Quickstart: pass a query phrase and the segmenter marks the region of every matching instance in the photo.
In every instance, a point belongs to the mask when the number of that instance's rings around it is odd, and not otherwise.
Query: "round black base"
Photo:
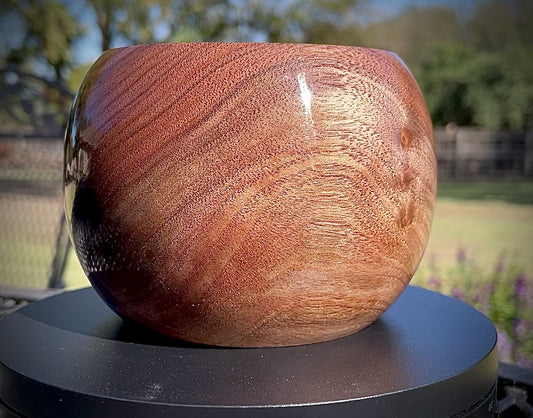
[[[0,416],[101,417],[167,417],[171,416],[218,417],[352,417],[356,416],[373,417],[403,416],[407,417],[492,416],[495,405],[495,388],[498,366],[495,329],[488,319],[466,304],[433,292],[410,286],[384,315],[370,327],[353,335],[329,342],[295,347],[256,349],[233,349],[193,345],[170,339],[119,318],[105,305],[91,288],[65,293],[31,304],[0,320]]]

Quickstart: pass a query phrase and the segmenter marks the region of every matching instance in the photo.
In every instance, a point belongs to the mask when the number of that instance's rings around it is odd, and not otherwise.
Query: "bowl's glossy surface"
[[[423,97],[411,74],[398,58],[389,52],[352,47],[279,44],[232,44],[202,43],[138,46],[106,51],[91,68],[76,97],[66,134],[65,155],[65,206],[73,242],[83,267],[95,289],[116,312],[170,336],[194,342],[228,346],[271,346],[313,343],[343,336],[371,324],[392,304],[410,280],[422,256],[429,234],[436,187],[436,165],[432,126]]]

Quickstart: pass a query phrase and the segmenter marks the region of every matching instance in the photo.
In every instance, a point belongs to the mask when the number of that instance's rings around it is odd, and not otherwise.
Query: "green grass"
[[[443,198],[439,198],[436,204],[433,224],[427,248],[414,281],[418,284],[422,278],[427,277],[432,263],[444,270],[456,264],[456,255],[460,249],[464,250],[468,258],[473,258],[480,267],[485,270],[492,270],[501,256],[505,255],[508,261],[521,267],[529,276],[533,276],[533,259],[532,255],[533,241],[533,205],[519,205],[496,201],[471,201]]]
[[[456,256],[459,249],[463,249],[469,258],[474,259],[480,268],[487,271],[492,270],[502,255],[506,256],[507,261],[524,270],[529,278],[533,278],[533,182],[522,182],[512,183],[508,182],[452,183],[439,183],[438,193],[432,229],[428,245],[424,257],[412,283],[420,284],[429,276],[432,263],[442,270],[451,269],[456,263]]]
[[[515,204],[528,205],[533,205],[533,181],[509,182],[456,182],[444,181],[439,183],[438,188],[438,196],[445,199],[450,198],[471,201],[497,201]]]
[[[90,284],[82,269],[75,252],[71,250],[68,256],[64,275],[65,285],[67,289],[74,289],[83,287],[90,286]]]

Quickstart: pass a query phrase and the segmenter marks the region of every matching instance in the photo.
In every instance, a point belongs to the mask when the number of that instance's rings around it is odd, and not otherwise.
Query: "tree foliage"
[[[446,6],[410,7],[393,17],[365,24],[363,2],[356,0],[287,0],[280,2],[268,2],[257,0],[84,0],[73,2],[66,0],[6,0],[0,3],[0,36],[7,41],[0,44],[0,98],[4,106],[0,111],[0,122],[4,125],[17,121],[24,123],[40,121],[41,128],[52,120],[61,121],[68,110],[72,96],[89,64],[75,61],[74,52],[78,41],[96,29],[100,51],[123,45],[158,42],[209,41],[243,41],[302,42],[367,46],[392,50],[402,57],[414,73],[425,95],[434,123],[438,125],[452,122],[496,128],[533,129],[533,48],[533,32],[529,27],[533,17],[533,3],[529,0],[478,0],[471,16],[458,16],[455,9]]]
[[[446,7],[435,7],[423,8],[409,7],[398,16],[369,26],[365,29],[364,38],[365,45],[393,51],[412,66],[418,66],[436,43],[460,42],[462,29],[454,10]]]
[[[34,124],[41,132],[54,131],[54,127],[61,126],[64,120],[73,95],[64,82],[64,78],[73,66],[71,44],[83,33],[83,31],[65,5],[53,0],[8,0],[1,8],[5,42],[0,59],[0,96],[3,106],[0,116],[0,122],[5,126]]]
[[[432,41],[427,52],[413,68],[416,76],[426,97],[434,123],[442,125],[452,121],[459,124],[476,125],[494,129],[504,128],[518,130],[533,129],[533,66],[532,31],[527,27],[533,16],[532,2],[520,0],[503,2],[494,0],[480,2],[471,19],[463,24],[460,38],[446,42]]]
[[[169,16],[171,0],[88,0],[87,6],[96,16],[97,23],[101,36],[101,50],[103,51],[111,48],[113,40],[118,38],[123,42],[127,44],[137,44],[152,43],[158,41],[156,34],[159,26],[167,22]]]
[[[12,7],[11,12],[19,16],[24,24],[19,28],[22,41],[17,45],[11,44],[6,60],[16,65],[25,65],[28,60],[39,58],[51,67],[55,81],[62,80],[63,71],[69,68],[72,63],[71,44],[82,32],[78,24],[65,6],[53,0],[40,0],[34,1],[24,0],[20,1],[14,0],[7,0]],[[8,37],[8,41],[12,38]]]

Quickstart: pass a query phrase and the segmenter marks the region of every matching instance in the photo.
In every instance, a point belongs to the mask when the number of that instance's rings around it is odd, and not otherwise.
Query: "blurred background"
[[[413,72],[425,96],[435,128],[439,174],[439,188],[432,233],[426,253],[412,282],[467,301],[490,317],[498,328],[501,360],[533,369],[533,29],[533,2],[529,0],[394,0],[280,0],[276,2],[252,0],[124,0],[3,0],[0,5],[0,288],[11,296],[0,297],[4,304],[17,303],[16,291],[82,287],[89,285],[70,246],[62,218],[62,172],[63,132],[74,95],[91,63],[106,49],[133,44],[160,42],[215,41],[302,42],[365,46],[391,50],[398,54]]]

